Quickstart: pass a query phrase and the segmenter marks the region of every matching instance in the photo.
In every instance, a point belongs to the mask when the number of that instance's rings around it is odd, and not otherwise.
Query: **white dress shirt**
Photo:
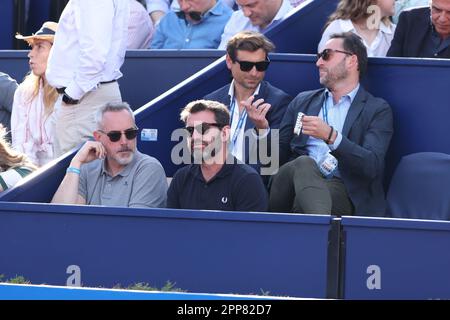
[[[129,0],[70,0],[62,13],[48,61],[46,77],[51,86],[58,88],[66,87],[65,92],[74,99],[80,99],[88,92],[96,88],[100,82],[105,82],[117,79],[122,76],[120,69],[124,60],[128,36]]]
[[[245,134],[245,130],[247,119],[247,114],[245,108],[241,114],[239,108],[239,102],[236,98],[234,92],[234,81],[233,79],[228,93],[230,97],[230,113],[232,112],[230,121],[231,123],[230,138],[231,142],[230,147],[232,148],[231,152],[233,156],[242,162],[245,162],[244,142]],[[259,84],[252,95],[255,96],[259,94],[260,84]],[[243,120],[240,127],[238,127],[241,116]],[[236,141],[233,141],[233,139],[236,135]],[[252,129],[252,135],[254,132]]]
[[[235,11],[226,25],[223,33],[221,38],[221,42],[218,48],[222,50],[226,49],[227,44],[230,38],[240,31],[251,31],[262,32],[280,20],[282,20],[293,8],[288,0],[283,0],[282,4],[276,15],[269,25],[266,28],[262,29],[258,26],[253,25],[250,19],[244,15],[242,10]]]
[[[350,31],[360,36],[363,41],[363,43],[367,49],[367,53],[369,57],[385,57],[388,50],[391,44],[394,34],[396,25],[391,23],[388,25],[382,22],[380,24],[378,33],[376,37],[372,42],[370,46],[367,43],[363,38],[357,31],[354,26],[351,20],[336,19],[325,29],[318,47],[318,52],[321,52],[325,46],[326,42],[329,40],[331,35],[335,33],[348,32]]]
[[[154,29],[153,23],[147,12],[142,4],[135,0],[130,0],[130,17],[128,27],[128,36],[127,49],[147,49],[150,45],[152,37],[153,37]]]

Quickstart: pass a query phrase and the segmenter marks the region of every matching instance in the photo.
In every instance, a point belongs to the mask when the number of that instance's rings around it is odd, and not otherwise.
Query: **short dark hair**
[[[197,100],[191,102],[187,104],[185,108],[181,111],[180,118],[184,123],[186,123],[188,116],[202,111],[209,111],[214,113],[216,123],[223,126],[229,125],[230,121],[230,114],[227,107],[223,104],[219,102],[210,100]]]
[[[241,50],[253,52],[257,51],[259,49],[264,49],[267,58],[268,53],[273,51],[275,49],[275,45],[266,37],[262,34],[258,32],[248,31],[243,31],[236,34],[228,41],[226,50],[228,55],[234,63],[235,62],[238,50]]]
[[[365,75],[367,68],[368,57],[366,48],[362,41],[360,37],[352,32],[344,32],[342,33],[336,33],[331,35],[329,39],[343,39],[343,48],[344,50],[356,55],[358,59],[359,80]]]

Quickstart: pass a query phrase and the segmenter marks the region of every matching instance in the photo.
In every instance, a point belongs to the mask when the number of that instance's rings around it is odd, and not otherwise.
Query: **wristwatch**
[[[79,100],[74,99],[70,97],[67,93],[64,92],[63,95],[62,100],[65,104],[74,105],[79,103]]]

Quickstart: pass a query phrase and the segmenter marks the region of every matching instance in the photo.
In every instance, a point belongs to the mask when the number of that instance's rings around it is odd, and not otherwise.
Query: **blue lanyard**
[[[328,102],[327,104],[328,99],[326,99],[323,107],[323,118],[326,123],[329,124],[328,119],[328,106],[327,108]]]
[[[239,133],[243,126],[243,125],[247,118],[247,113],[245,108],[242,113],[242,114],[239,115],[239,120],[231,141],[234,149],[236,143]],[[234,97],[232,97],[231,106],[231,115],[230,126],[232,126],[234,116],[235,106],[236,105]]]

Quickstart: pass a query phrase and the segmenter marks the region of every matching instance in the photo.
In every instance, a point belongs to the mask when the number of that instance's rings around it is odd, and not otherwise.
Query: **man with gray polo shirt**
[[[141,153],[136,149],[136,139],[138,132],[132,111],[127,103],[109,103],[101,108],[96,115],[97,130],[93,134],[96,141],[87,141],[73,158],[62,182],[52,199],[52,203],[100,205],[135,207],[165,207],[166,203],[167,181],[163,167],[157,159]]]

